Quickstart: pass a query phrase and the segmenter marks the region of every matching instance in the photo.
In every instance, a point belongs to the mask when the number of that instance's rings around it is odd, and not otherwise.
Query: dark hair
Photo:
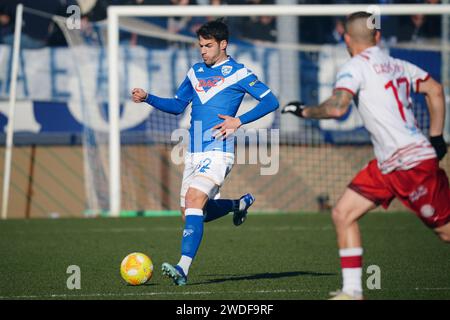
[[[216,21],[211,21],[204,24],[199,28],[197,32],[197,36],[200,37],[200,36],[205,39],[210,39],[214,38],[217,42],[222,42],[220,41],[225,40],[228,42],[229,37],[229,33],[227,25],[221,20],[214,20]]]

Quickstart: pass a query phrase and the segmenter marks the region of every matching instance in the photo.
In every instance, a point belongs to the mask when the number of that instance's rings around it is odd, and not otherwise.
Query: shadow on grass
[[[275,279],[288,277],[307,276],[314,276],[312,277],[321,276],[334,276],[338,274],[334,273],[326,273],[307,271],[293,271],[291,272],[267,273],[263,273],[247,275],[238,276],[232,275],[225,275],[230,277],[225,277],[214,279],[209,280],[202,282],[191,283],[192,285],[197,284],[207,284],[224,282],[229,281],[255,280],[268,279]],[[218,276],[213,274],[211,275],[204,275],[207,276]]]
[[[151,278],[149,281],[143,284],[139,285],[140,286],[156,286],[159,284],[154,282],[152,284],[151,280],[152,282]],[[128,284],[127,283],[127,287],[135,287],[135,286]]]

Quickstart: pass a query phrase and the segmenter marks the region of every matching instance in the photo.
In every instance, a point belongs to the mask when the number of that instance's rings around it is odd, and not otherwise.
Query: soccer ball
[[[153,264],[150,258],[146,255],[138,252],[134,252],[126,256],[122,261],[120,270],[122,278],[128,283],[132,285],[140,285],[146,283],[152,277],[153,271]]]

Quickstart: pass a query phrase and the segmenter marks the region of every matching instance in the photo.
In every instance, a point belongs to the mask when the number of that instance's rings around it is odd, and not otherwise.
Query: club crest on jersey
[[[233,67],[231,66],[222,66],[221,71],[223,75],[223,76],[227,76],[231,72]]]
[[[195,87],[196,92],[206,92],[213,87],[221,86],[224,82],[224,77],[220,76],[213,76],[206,78],[198,79],[198,83]]]

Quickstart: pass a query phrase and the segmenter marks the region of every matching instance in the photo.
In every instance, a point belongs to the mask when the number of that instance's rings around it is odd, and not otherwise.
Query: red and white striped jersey
[[[429,78],[428,73],[411,63],[398,59],[393,58],[386,54],[376,45],[355,56],[340,69],[337,75],[335,90],[345,90],[352,93],[357,103],[357,107],[365,126],[370,134],[379,168],[384,174],[396,170],[406,170],[415,166],[423,160],[437,157],[434,149],[418,127],[412,111],[412,101],[410,97],[411,89],[417,92],[421,82]]]

